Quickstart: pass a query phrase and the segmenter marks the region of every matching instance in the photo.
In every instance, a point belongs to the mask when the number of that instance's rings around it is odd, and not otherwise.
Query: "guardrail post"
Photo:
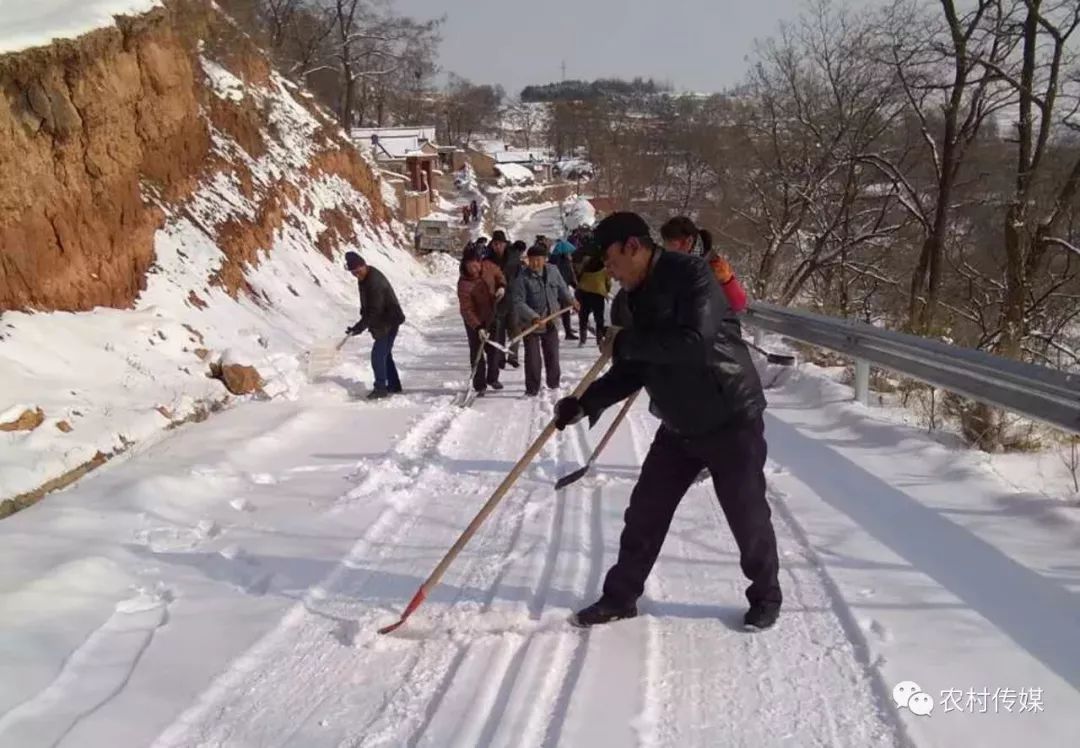
[[[753,343],[757,346],[761,347],[764,343],[764,330],[759,327],[754,327],[752,337]]]
[[[864,405],[869,405],[870,365],[868,361],[860,359],[855,359],[855,378],[854,382],[855,400]]]

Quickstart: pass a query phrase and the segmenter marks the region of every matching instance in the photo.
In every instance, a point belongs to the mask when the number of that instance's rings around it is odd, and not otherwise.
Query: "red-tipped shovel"
[[[378,634],[388,634],[399,628],[423,602],[429,591],[435,587],[449,566],[489,515],[540,451],[557,429],[553,419],[534,441],[500,484],[427,579],[422,584],[406,607],[399,620],[392,624],[379,629]],[[589,386],[598,376],[611,357],[610,345],[604,347],[600,356],[586,374],[573,392],[573,397],[581,397]]]

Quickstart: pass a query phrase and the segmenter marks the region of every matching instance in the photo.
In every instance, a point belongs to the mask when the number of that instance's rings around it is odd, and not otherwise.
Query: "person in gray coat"
[[[527,263],[511,286],[511,297],[515,314],[522,327],[528,327],[538,319],[549,316],[568,306],[578,309],[578,304],[558,269],[547,264],[548,251],[544,245],[538,244],[527,251]],[[559,360],[559,335],[555,321],[551,321],[539,331],[530,334],[524,339],[525,351],[525,380],[527,396],[536,396],[540,391],[542,357],[548,387],[553,389],[559,387],[561,375]]]

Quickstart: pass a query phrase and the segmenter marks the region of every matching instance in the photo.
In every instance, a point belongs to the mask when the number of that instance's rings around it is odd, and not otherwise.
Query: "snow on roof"
[[[57,38],[73,38],[97,29],[112,26],[116,15],[136,15],[144,13],[160,5],[160,0],[33,0],[0,0],[0,54],[14,52],[28,48],[47,45]]]
[[[353,139],[365,139],[369,141],[372,134],[378,134],[381,139],[399,137],[410,137],[422,140],[434,141],[436,130],[434,126],[420,126],[418,127],[386,127],[364,128],[353,128],[351,132]]]
[[[505,164],[541,163],[547,161],[547,154],[543,151],[534,149],[530,150],[522,149],[512,149],[496,152],[491,154],[498,164]]]
[[[429,155],[420,151],[425,143],[434,141],[435,127],[403,128],[391,127],[389,128],[353,128],[351,132],[353,141],[363,148],[372,149],[377,160],[402,159],[410,155]],[[373,146],[372,135],[378,136],[379,147]]]
[[[504,181],[509,184],[528,184],[535,181],[535,176],[531,170],[526,167],[513,163],[499,163],[495,167],[498,172],[502,175]]]

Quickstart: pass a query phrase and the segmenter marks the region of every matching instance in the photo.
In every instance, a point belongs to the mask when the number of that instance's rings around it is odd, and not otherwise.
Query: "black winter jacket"
[[[752,420],[764,411],[766,403],[760,380],[741,336],[741,328],[709,266],[702,259],[656,249],[648,278],[634,291],[620,291],[613,307],[613,323],[625,326],[616,338],[614,364],[608,372],[591,385],[580,401],[591,418],[644,386],[651,398],[650,409],[671,431],[684,436],[706,435],[730,424]]]
[[[570,254],[563,253],[556,255],[552,255],[549,260],[549,264],[557,268],[568,287],[575,288],[578,283]]]
[[[358,281],[361,318],[357,324],[358,329],[357,334],[367,329],[375,339],[386,337],[406,320],[393,288],[386,277],[377,269],[369,266],[369,270],[363,281]]]
[[[492,262],[502,271],[508,289],[513,286],[515,280],[523,267],[521,253],[508,244],[505,248],[501,258],[495,255],[494,249],[489,250],[484,260]],[[496,315],[500,317],[512,316],[514,309],[508,292],[496,307]]]

